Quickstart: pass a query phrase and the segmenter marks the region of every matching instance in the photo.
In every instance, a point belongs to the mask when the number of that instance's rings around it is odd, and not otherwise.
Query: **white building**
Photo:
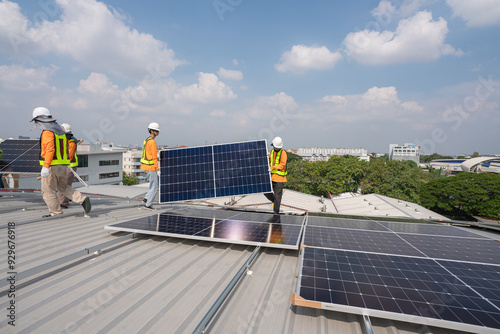
[[[356,149],[346,148],[298,148],[297,154],[306,160],[313,161],[327,161],[330,157],[335,156],[342,156],[346,155],[357,156],[361,160],[365,160],[369,161],[368,150],[361,148]]]
[[[146,176],[146,172],[140,168],[141,164],[140,160],[142,155],[142,150],[133,150],[129,151],[123,153],[123,171],[126,173],[131,174],[138,177],[141,181],[145,180]]]
[[[100,143],[96,144],[82,144],[78,145],[77,152],[78,160],[79,164],[77,169],[77,173],[86,184],[90,185],[114,184],[116,185],[122,183],[123,173],[123,160],[122,156],[125,150],[116,148],[107,144]],[[73,185],[75,188],[83,186],[75,177]]]
[[[420,162],[420,147],[415,144],[409,143],[405,143],[404,145],[390,144],[389,149],[389,159],[391,160],[404,161],[408,160],[415,161],[418,165]]]

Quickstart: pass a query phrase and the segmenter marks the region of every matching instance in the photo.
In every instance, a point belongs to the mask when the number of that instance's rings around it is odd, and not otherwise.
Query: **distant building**
[[[428,165],[436,169],[441,169],[443,174],[454,175],[463,172],[487,173],[491,173],[500,174],[500,160],[495,157],[477,157],[479,158],[465,159],[439,159],[431,161]]]
[[[77,153],[79,166],[78,164],[77,172],[84,182],[91,185],[113,184],[117,185],[122,182],[123,174],[123,157],[124,150],[117,148],[111,143],[97,143],[95,144],[82,144],[78,145]],[[73,185],[75,187],[85,186],[75,178]]]
[[[355,149],[347,148],[300,148],[297,150],[297,154],[306,160],[313,161],[327,161],[330,157],[335,156],[342,156],[346,155],[357,156],[361,160],[369,160],[368,151],[362,148]]]
[[[418,164],[420,163],[420,147],[414,144],[408,143],[403,144],[405,145],[390,144],[389,149],[389,160],[405,161],[409,160],[414,161]]]
[[[141,164],[140,160],[142,156],[142,150],[133,150],[129,151],[123,153],[123,171],[129,174],[131,174],[139,178],[140,181],[144,181],[146,177],[146,172],[140,168]]]

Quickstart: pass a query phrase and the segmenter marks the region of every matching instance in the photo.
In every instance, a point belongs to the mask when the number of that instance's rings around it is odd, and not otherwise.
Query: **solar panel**
[[[307,246],[326,248],[352,250],[371,252],[395,254],[420,256],[424,256],[424,254],[410,245],[409,243],[402,239],[396,234],[392,232],[369,231],[349,229],[312,226],[309,225],[309,217],[308,224],[305,228],[303,244]]]
[[[451,261],[445,262],[424,258],[377,254],[308,247],[302,250],[300,275],[298,281],[297,294],[291,297],[294,305],[300,305],[320,308],[436,326],[459,330],[487,333],[500,330],[500,309],[498,305],[498,284],[490,296],[486,294],[488,285],[478,277],[474,282],[463,282],[468,275],[464,268]],[[491,283],[498,283],[499,266],[478,265],[491,276],[496,277]],[[493,303],[489,298],[497,298]]]
[[[311,226],[337,227],[339,228],[356,229],[368,230],[381,231],[390,231],[386,226],[381,225],[375,220],[346,219],[342,218],[326,217],[308,216],[308,225]]]
[[[253,214],[250,220],[243,219],[250,216],[245,214],[237,215],[233,213],[220,210],[190,210],[190,213],[181,213],[174,210],[111,225],[105,226],[107,230],[123,231],[172,237],[249,245],[259,245],[269,247],[291,249],[298,249],[302,229],[305,218],[304,216],[288,216],[268,214]],[[225,215],[231,217],[220,217]]]
[[[160,151],[160,167],[161,171],[160,182],[160,203],[217,197],[272,192],[270,176],[268,169],[268,155],[265,140],[254,141],[167,150]]]
[[[0,154],[1,157],[0,162],[0,173],[14,173],[19,174],[28,173],[33,174],[31,173],[39,174],[41,170],[41,167],[39,163],[40,145],[39,140],[20,140],[8,139],[1,143],[0,144],[0,148],[2,151]]]
[[[431,235],[452,236],[457,237],[480,238],[487,238],[485,237],[466,230],[465,228],[461,228],[454,226],[442,225],[426,224],[412,223],[390,222],[378,221],[378,224],[385,226],[388,229],[395,232],[405,233],[424,234]]]
[[[474,238],[449,238],[441,236],[418,235],[406,234],[398,234],[405,240],[418,249],[427,256],[433,258],[485,263],[496,264],[500,264],[500,242],[495,240]]]

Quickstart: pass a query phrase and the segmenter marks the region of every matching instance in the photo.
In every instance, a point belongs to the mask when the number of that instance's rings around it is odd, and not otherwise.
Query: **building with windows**
[[[140,168],[141,164],[140,160],[142,155],[142,150],[132,150],[123,153],[123,171],[126,173],[131,174],[139,178],[142,183],[146,177],[146,172]]]
[[[93,185],[112,184],[116,185],[122,183],[123,173],[123,157],[124,150],[116,148],[111,149],[107,146],[105,150],[100,142],[97,144],[82,144],[78,145],[77,153],[78,157],[78,165],[77,172],[83,181],[89,185]],[[83,186],[75,177],[73,185],[75,188]]]
[[[418,164],[420,163],[420,147],[415,144],[409,143],[405,143],[404,145],[390,144],[389,149],[389,160],[405,161],[409,160],[414,161]]]
[[[361,160],[369,160],[368,151],[362,148],[355,149],[347,148],[299,148],[296,153],[304,159],[311,161],[327,161],[330,157],[335,156],[342,156],[346,155],[357,156]]]

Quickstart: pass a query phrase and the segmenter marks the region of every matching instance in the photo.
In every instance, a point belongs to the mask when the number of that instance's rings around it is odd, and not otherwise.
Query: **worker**
[[[155,139],[159,134],[160,130],[159,124],[155,122],[151,122],[148,127],[149,137],[144,141],[142,149],[141,164],[141,169],[147,171],[147,176],[149,179],[149,189],[146,195],[143,200],[145,207],[149,209],[153,209],[152,203],[156,196],[158,189],[159,180],[160,172],[158,163],[157,146]]]
[[[71,187],[74,180],[74,175],[70,168],[76,173],[77,169],[78,163],[78,158],[76,153],[77,149],[77,141],[73,135],[71,126],[67,122],[60,125],[64,130],[68,141],[69,149],[70,169],[69,167],[66,172],[67,178],[67,185]],[[58,197],[61,208],[68,208],[70,199],[62,194],[61,192],[58,192]]]
[[[287,154],[285,150],[283,150],[283,140],[279,137],[275,137],[272,142],[273,150],[271,150],[269,158],[269,170],[271,174],[271,179],[272,183],[273,193],[266,193],[265,195],[267,199],[273,202],[273,210],[275,214],[279,214],[280,208],[283,192],[284,187],[284,183],[288,181],[286,180],[287,170]]]
[[[59,215],[63,213],[57,196],[56,191],[69,198],[73,201],[82,205],[85,213],[89,213],[91,209],[90,199],[74,189],[67,184],[67,171],[70,164],[68,145],[69,143],[64,130],[56,121],[48,109],[44,107],[38,107],[33,110],[32,121],[36,122],[32,128],[42,130],[40,138],[40,165],[42,166],[41,175],[41,191],[43,198],[49,209],[49,214],[42,217],[47,217]]]

